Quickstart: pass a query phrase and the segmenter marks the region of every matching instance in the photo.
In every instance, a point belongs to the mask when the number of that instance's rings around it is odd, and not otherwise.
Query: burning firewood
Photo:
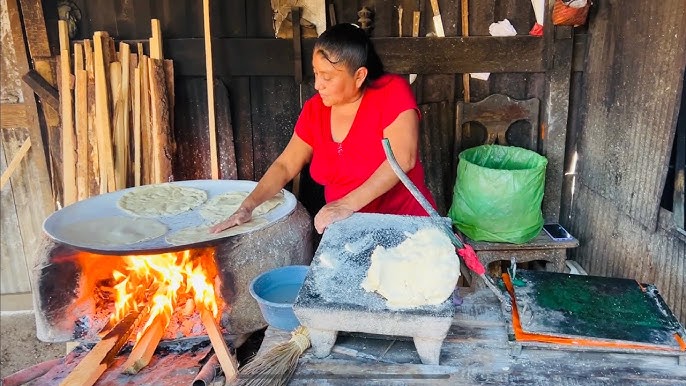
[[[136,374],[143,368],[148,365],[159,343],[163,336],[169,322],[169,315],[162,313],[156,313],[146,327],[142,335],[133,348],[127,360],[122,367],[124,368],[123,373]]]
[[[230,353],[220,329],[212,313],[204,307],[200,306],[200,315],[218,359],[227,382],[229,382],[235,379],[238,369],[238,364],[234,356]]]
[[[115,357],[134,331],[136,330],[141,318],[142,313],[139,311],[133,311],[123,319],[98,343],[94,347],[79,363],[76,367],[60,384],[60,386],[89,386],[94,384],[98,379],[113,362]]]

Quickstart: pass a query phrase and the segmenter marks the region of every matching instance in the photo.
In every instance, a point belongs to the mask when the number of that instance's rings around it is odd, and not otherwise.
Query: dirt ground
[[[66,343],[61,343],[57,344],[45,343],[38,340],[36,336],[36,330],[35,319],[33,311],[2,311],[0,314],[0,374],[3,378],[16,372],[42,362],[61,357],[66,354]]]

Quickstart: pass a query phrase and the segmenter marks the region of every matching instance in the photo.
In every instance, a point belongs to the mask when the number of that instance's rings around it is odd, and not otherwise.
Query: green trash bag
[[[468,149],[460,153],[456,181],[453,193],[453,201],[449,211],[449,216],[457,228],[472,240],[513,243],[518,244],[524,243],[536,237],[542,229],[543,221],[541,204],[544,193],[545,171],[548,162],[546,158],[532,151],[520,147],[493,145],[484,145]]]

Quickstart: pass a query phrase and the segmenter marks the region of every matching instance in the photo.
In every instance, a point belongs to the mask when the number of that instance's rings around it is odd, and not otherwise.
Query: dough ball
[[[376,292],[386,298],[388,307],[392,309],[407,308],[441,304],[452,294],[460,275],[460,262],[450,238],[441,230],[434,227],[420,229],[395,247],[386,249],[382,246],[377,246],[371,256],[371,264],[366,276],[362,283],[362,288],[369,292]]]

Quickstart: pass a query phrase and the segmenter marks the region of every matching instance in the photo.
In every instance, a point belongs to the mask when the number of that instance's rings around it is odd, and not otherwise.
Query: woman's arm
[[[252,211],[258,206],[275,195],[279,191],[301,171],[305,164],[311,160],[312,154],[312,148],[296,134],[294,133],[291,139],[285,149],[269,168],[253,190],[241,204],[239,208],[225,220],[217,224],[210,228],[210,233],[217,233],[233,226],[239,225],[250,220],[252,216]]]
[[[384,161],[370,177],[360,186],[339,200],[331,202],[322,208],[315,217],[314,224],[317,231],[321,234],[327,226],[334,222],[347,218],[353,213],[360,210],[375,199],[387,192],[400,181],[393,171],[388,161]],[[418,151],[419,119],[417,112],[412,109],[402,112],[384,131],[384,136],[389,139],[394,154],[403,171],[407,172],[414,168]]]

